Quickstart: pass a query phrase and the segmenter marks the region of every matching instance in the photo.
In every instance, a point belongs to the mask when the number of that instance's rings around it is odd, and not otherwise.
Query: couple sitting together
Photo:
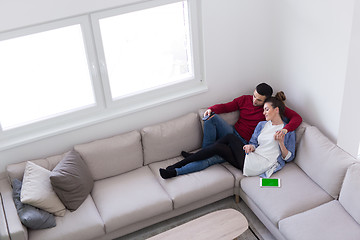
[[[253,95],[244,95],[228,103],[215,105],[209,108],[203,115],[209,117],[204,123],[204,133],[202,149],[195,153],[181,152],[184,159],[164,169],[159,169],[161,177],[166,179],[185,174],[202,170],[216,163],[228,162],[235,167],[241,170],[245,176],[254,176],[269,177],[284,166],[286,162],[293,160],[295,156],[295,134],[294,130],[301,124],[302,120],[301,116],[294,111],[286,107],[284,103],[286,99],[285,95],[282,91],[277,93],[274,98],[272,89],[267,83],[261,83],[256,88]],[[218,114],[236,111],[239,110],[240,114],[239,118],[235,125],[231,126],[221,118]],[[216,114],[210,117],[211,112]]]

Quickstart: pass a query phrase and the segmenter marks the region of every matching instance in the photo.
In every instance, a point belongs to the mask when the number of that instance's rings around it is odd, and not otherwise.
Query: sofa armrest
[[[5,238],[3,239],[19,240],[27,240],[28,238],[28,234],[27,229],[21,222],[18,216],[17,211],[15,205],[13,201],[12,193],[12,189],[10,185],[7,180],[1,180],[0,183],[0,189],[2,200],[2,210],[7,224],[6,227],[8,234],[9,238]],[[3,228],[3,226],[0,227]]]
[[[10,240],[10,238],[8,232],[8,228],[7,223],[3,206],[2,197],[1,192],[0,194],[0,240]]]

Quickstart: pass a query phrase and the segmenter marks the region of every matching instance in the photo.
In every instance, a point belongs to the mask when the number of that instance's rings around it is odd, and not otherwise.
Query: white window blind
[[[135,11],[105,18],[99,19],[100,28],[107,69],[107,74],[110,85],[112,100],[125,96],[166,85],[176,82],[190,79],[194,77],[193,68],[192,52],[190,45],[190,35],[188,9],[186,0],[181,2],[173,3],[147,9]]]
[[[82,33],[80,24],[61,28],[38,33],[12,39],[0,41],[0,120],[3,130],[49,118],[73,111],[85,108],[95,104],[95,100],[84,47]]]

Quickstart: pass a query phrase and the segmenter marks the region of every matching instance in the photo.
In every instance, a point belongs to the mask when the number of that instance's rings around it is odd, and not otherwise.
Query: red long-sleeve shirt
[[[235,128],[240,135],[246,140],[249,141],[257,125],[261,121],[265,121],[265,118],[263,114],[263,106],[253,106],[253,95],[244,95],[235,99],[231,102],[222,104],[217,104],[209,108],[217,114],[232,112],[238,110],[240,111],[240,115],[238,120],[235,124]],[[285,129],[289,131],[293,131],[301,124],[302,120],[301,116],[294,111],[286,107],[284,112],[285,117],[289,119],[289,123],[285,125]]]

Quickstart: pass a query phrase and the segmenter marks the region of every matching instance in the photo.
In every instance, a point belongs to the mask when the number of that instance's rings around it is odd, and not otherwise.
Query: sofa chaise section
[[[281,179],[281,188],[259,188],[259,177],[252,177],[241,179],[241,186],[240,195],[248,205],[277,239],[286,239],[283,234],[279,231],[279,222],[292,216],[316,209],[320,206],[325,206],[338,197],[340,192],[341,186],[347,170],[357,160],[351,156],[333,143],[326,137],[314,126],[307,126],[299,140],[294,162],[286,164],[282,170],[274,174],[272,177]]]
[[[360,233],[360,205],[359,201],[360,195],[360,163],[351,166],[348,170],[341,190],[339,199],[321,205],[317,207],[284,219],[279,222],[279,231],[288,239],[294,240],[311,239],[329,239],[355,240],[359,239]]]
[[[259,177],[250,177],[242,179],[241,184],[241,188],[248,198],[256,204],[276,227],[278,222],[282,219],[315,207],[332,200],[331,196],[324,191],[314,182],[294,163],[287,163],[283,169],[272,176],[272,178],[281,178],[281,188],[261,188],[259,185]]]

